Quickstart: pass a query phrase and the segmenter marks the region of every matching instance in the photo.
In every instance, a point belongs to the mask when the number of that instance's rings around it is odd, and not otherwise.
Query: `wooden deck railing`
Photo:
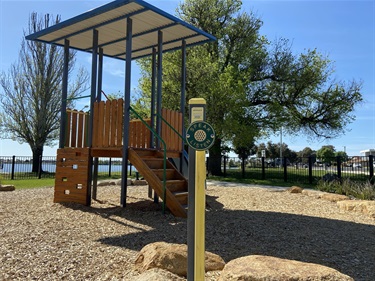
[[[182,140],[177,133],[170,128],[166,123],[162,121],[161,130],[161,136],[162,138],[165,142],[168,150],[173,151],[177,151],[181,152],[182,150]],[[167,122],[181,135],[182,135],[182,113],[178,112],[179,111],[174,111],[167,109],[162,109],[162,115],[163,119]]]
[[[103,101],[94,103],[94,116],[93,135],[93,139],[92,146],[95,148],[113,148],[122,146],[123,126],[123,108],[124,106],[123,99],[116,100],[109,100],[105,102]]]
[[[65,147],[82,148],[87,146],[87,130],[88,126],[89,114],[85,112],[69,109],[67,109],[66,118],[67,118],[65,134]]]
[[[122,98],[117,100],[95,102],[94,107],[93,136],[92,147],[104,149],[107,148],[121,148],[123,135],[123,119],[124,103]],[[67,110],[67,125],[65,147],[87,147],[87,135],[89,114],[81,111],[71,110]],[[151,132],[139,119],[134,119],[130,121],[128,134],[129,138],[129,147],[138,148],[151,148]],[[161,136],[165,142],[168,151],[182,151],[182,141],[178,134],[171,129],[164,121],[162,121],[161,132]],[[162,109],[162,118],[171,125],[180,134],[182,134],[182,113],[166,109]],[[152,121],[145,119],[146,123],[150,125]]]

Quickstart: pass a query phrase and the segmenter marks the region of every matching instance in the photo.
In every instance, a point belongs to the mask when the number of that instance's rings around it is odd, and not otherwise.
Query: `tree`
[[[288,40],[282,39],[271,42],[258,33],[263,22],[252,13],[241,12],[241,0],[186,0],[178,9],[179,16],[184,20],[212,34],[218,39],[216,42],[189,49],[187,53],[187,75],[186,98],[203,97],[207,102],[207,121],[213,125],[217,138],[210,150],[210,172],[214,175],[221,174],[220,162],[222,142],[231,141],[235,138],[247,137],[242,131],[253,130],[252,135],[255,139],[277,131],[283,126],[288,134],[304,133],[312,137],[331,138],[339,135],[344,132],[346,125],[354,119],[351,113],[362,98],[360,93],[361,83],[336,81],[332,78],[333,66],[330,60],[313,49],[298,55],[293,54]],[[164,70],[163,99],[164,105],[174,109],[179,106],[180,64],[180,53],[165,56]],[[149,92],[151,69],[148,61],[141,63],[141,68],[146,74],[141,81],[142,89],[145,96]]]
[[[309,147],[305,147],[301,152],[300,150],[297,154],[297,157],[299,157],[301,162],[305,164],[307,164],[309,162],[308,159],[309,157],[313,157],[312,162],[316,162],[316,152]]]
[[[18,61],[11,65],[8,75],[3,72],[0,76],[0,84],[3,90],[0,100],[2,126],[2,135],[6,138],[11,138],[21,143],[28,143],[32,151],[33,159],[32,172],[37,172],[39,167],[39,159],[43,154],[43,146],[52,144],[57,139],[60,125],[61,92],[61,88],[63,68],[63,49],[53,45],[49,45],[39,42],[24,40],[23,38],[19,55]],[[27,31],[24,31],[24,35],[34,33],[50,26],[53,24],[60,22],[60,16],[53,17],[48,14],[44,16],[32,13],[30,17]],[[72,98],[77,97],[85,88],[88,77],[87,73],[82,69],[77,72],[77,77],[73,84],[69,84],[69,92],[68,105],[72,105]],[[72,73],[75,62],[75,52],[70,52],[68,72]]]
[[[330,164],[334,160],[335,154],[335,152],[333,146],[323,146],[322,148],[317,151],[317,158],[324,163]]]
[[[349,158],[346,152],[344,151],[337,151],[336,153],[335,151],[335,156],[338,157],[342,158],[341,159],[341,162],[345,162],[348,161]]]

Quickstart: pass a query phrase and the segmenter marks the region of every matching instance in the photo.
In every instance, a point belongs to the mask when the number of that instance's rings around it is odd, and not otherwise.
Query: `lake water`
[[[16,163],[14,169],[15,173],[26,172],[31,172],[32,168],[32,164],[30,163]],[[10,163],[4,163],[0,164],[0,173],[4,173],[9,174],[12,172],[12,164]],[[43,163],[42,166],[43,171],[53,173],[55,173],[56,169],[56,165],[53,163]],[[117,164],[111,164],[111,172],[114,173],[121,173],[122,166]],[[107,164],[99,164],[98,167],[98,172],[101,173],[105,172],[109,172],[109,165]],[[133,172],[137,171],[136,170],[134,166],[129,165],[129,171],[131,166],[132,173]]]

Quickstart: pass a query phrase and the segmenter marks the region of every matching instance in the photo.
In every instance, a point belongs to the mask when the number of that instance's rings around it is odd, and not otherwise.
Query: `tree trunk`
[[[41,147],[34,147],[30,148],[32,149],[33,158],[32,163],[32,171],[33,173],[37,173],[39,172],[40,160],[43,154],[43,146]]]
[[[221,165],[221,156],[222,158],[221,151],[221,139],[217,138],[218,139],[215,139],[214,145],[210,148],[209,153],[208,169],[208,173],[215,176],[222,176]]]

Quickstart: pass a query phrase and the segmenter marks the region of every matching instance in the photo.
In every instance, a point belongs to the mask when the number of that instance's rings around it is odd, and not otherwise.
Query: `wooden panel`
[[[91,199],[87,197],[89,193],[88,184],[88,173],[89,169],[88,165],[89,161],[89,148],[65,148],[61,149],[58,149],[57,153],[56,170],[55,183],[54,202],[74,202],[82,204],[89,205]]]
[[[182,114],[179,112],[166,109],[162,109],[162,115],[165,120],[165,121],[162,122],[162,130],[161,135],[164,141],[166,142],[167,148],[170,151],[182,151],[182,141],[180,137],[171,127],[166,124],[165,123],[166,120],[180,135],[182,135]]]

